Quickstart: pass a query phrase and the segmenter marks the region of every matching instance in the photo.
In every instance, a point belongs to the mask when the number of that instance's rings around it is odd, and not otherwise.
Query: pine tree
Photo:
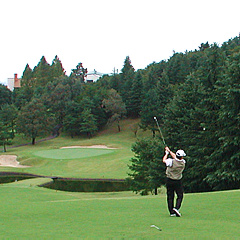
[[[143,90],[142,77],[142,75],[139,70],[138,72],[133,80],[132,86],[129,91],[129,97],[126,106],[129,118],[130,117],[136,118],[140,116],[141,106]]]
[[[226,73],[224,79],[218,82],[218,88],[217,93],[219,97],[218,99],[219,105],[221,105],[219,112],[219,117],[217,123],[219,127],[216,131],[216,134],[219,139],[219,147],[215,149],[214,153],[212,155],[212,159],[211,163],[212,167],[212,171],[208,175],[206,179],[209,184],[216,190],[229,189],[239,188],[240,180],[240,157],[239,150],[240,140],[239,127],[240,105],[240,81],[239,83],[240,75],[240,46],[234,50],[234,52],[229,57],[226,63]]]
[[[74,80],[74,81],[78,81],[82,83],[84,83],[87,72],[87,68],[84,68],[82,63],[80,62],[76,67],[75,69],[72,69],[72,71],[70,75],[70,78]]]
[[[142,102],[140,115],[141,119],[140,126],[142,129],[147,130],[148,129],[152,131],[153,135],[154,137],[155,135],[155,133],[158,129],[154,120],[154,117],[158,117],[156,118],[160,120],[159,121],[160,125],[162,122],[163,113],[161,111],[162,108],[160,99],[156,88],[155,89],[151,89],[147,92],[145,96],[143,96]]]
[[[128,166],[130,171],[128,180],[130,184],[133,191],[137,193],[141,192],[143,195],[153,191],[157,194],[157,188],[165,183],[165,167],[162,161],[162,154],[164,147],[158,138],[143,138],[145,139],[140,139],[132,146],[132,150],[134,153],[134,157],[130,159],[131,164]]]
[[[124,62],[124,65],[121,71],[123,72],[120,75],[120,79],[119,92],[121,95],[123,100],[126,105],[126,109],[129,109],[128,103],[129,103],[130,94],[129,89],[133,88],[132,87],[133,81],[135,75],[135,71],[131,63],[130,57],[128,56],[127,56]],[[129,115],[132,113],[127,112],[127,115]]]
[[[57,55],[56,55],[53,61],[52,62],[51,68],[52,70],[52,76],[55,78],[62,76],[66,75],[65,74],[65,71],[60,60]]]
[[[66,114],[67,106],[68,102],[72,100],[71,97],[71,91],[70,86],[61,81],[53,82],[48,84],[47,86],[47,90],[43,96],[42,95],[42,99],[44,99],[46,105],[51,113],[55,115],[57,124],[62,124],[64,120],[64,118]]]
[[[91,112],[91,109],[84,109],[82,113],[81,114],[82,121],[81,124],[80,132],[87,134],[87,135],[90,139],[97,131],[98,130],[96,120],[94,116]]]
[[[1,84],[0,85],[0,107],[5,104],[11,104],[12,93],[5,85]]]
[[[0,143],[3,147],[3,152],[6,152],[6,144],[10,141],[8,140],[12,137],[11,136],[8,126],[7,126],[2,122],[0,120]]]
[[[81,114],[82,111],[81,106],[79,103],[73,101],[69,101],[66,105],[66,114],[63,121],[64,130],[69,134],[70,134],[72,138],[75,136],[79,136],[81,132],[80,131],[82,121]]]
[[[165,71],[166,66],[166,62],[164,61],[159,62],[161,63],[155,63],[155,62],[149,65],[146,70],[143,79],[143,90],[145,95],[150,89],[155,88],[156,88],[158,82],[161,81],[162,76],[164,71]]]
[[[169,83],[175,85],[181,83],[182,83],[185,81],[186,77],[191,71],[190,67],[189,69],[188,59],[187,55],[186,55],[182,53],[174,53],[167,63],[166,71],[169,79]]]
[[[201,80],[193,74],[188,76],[184,84],[180,84],[174,94],[174,97],[170,103],[166,105],[163,128],[164,136],[168,145],[175,151],[183,148],[191,159],[187,165],[185,176],[185,190],[188,192],[203,191],[210,190],[210,188],[204,180],[206,178],[208,170],[207,168],[208,158],[212,153],[217,144],[217,139],[214,134],[215,128],[210,125],[211,119],[208,115],[208,105],[203,104],[209,97],[205,88]]]
[[[12,104],[5,104],[4,106],[3,104],[0,110],[0,120],[7,128],[11,138],[14,138],[15,134],[16,119],[17,117],[18,112],[16,106]]]
[[[33,72],[33,77],[35,78],[34,82],[34,86],[44,86],[49,82],[53,80],[52,71],[50,64],[46,61],[45,57],[43,56],[40,61],[36,67],[34,67]]]
[[[128,55],[124,61],[124,65],[121,71],[122,72],[121,75],[121,79],[122,83],[121,90],[125,92],[126,92],[126,88],[127,89],[130,87],[133,80],[135,71],[133,67],[129,56]]]
[[[30,67],[29,64],[27,64],[23,73],[21,81],[21,87],[32,87],[34,84],[33,71]]]

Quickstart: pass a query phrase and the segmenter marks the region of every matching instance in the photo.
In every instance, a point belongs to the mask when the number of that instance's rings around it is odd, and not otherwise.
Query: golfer
[[[179,211],[183,198],[183,188],[181,178],[182,180],[182,173],[185,167],[185,165],[186,161],[182,158],[186,156],[186,155],[184,151],[182,150],[178,150],[175,155],[168,147],[165,147],[165,154],[163,158],[163,162],[165,163],[167,168],[166,171],[166,175],[167,179],[166,181],[167,193],[167,197],[168,209],[170,213],[170,216],[174,216],[181,217],[181,213]],[[177,196],[175,208],[174,205],[174,195],[176,191]],[[171,156],[171,158],[168,158],[169,153]]]

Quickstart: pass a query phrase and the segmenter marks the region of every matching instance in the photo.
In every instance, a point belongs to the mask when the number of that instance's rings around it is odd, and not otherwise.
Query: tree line
[[[239,189],[240,185],[240,107],[240,38],[238,37],[223,43],[221,47],[216,44],[210,45],[206,43],[201,45],[198,51],[182,53],[175,53],[168,61],[157,65],[164,67],[157,82],[157,77],[151,78],[156,68],[149,75],[149,82],[154,81],[142,101],[144,105],[140,114],[143,127],[147,127],[155,132],[153,117],[157,116],[161,122],[161,126],[167,145],[174,150],[183,149],[188,153],[187,166],[184,176],[185,192],[197,192],[230,189]],[[133,148],[136,156],[131,159],[130,170],[130,181],[134,191],[152,191],[163,184],[165,167],[162,163],[163,151],[164,147],[160,138],[156,139],[142,139],[136,142]]]
[[[144,69],[135,70],[128,55],[124,61],[120,74],[104,75],[96,83],[85,83],[84,81],[87,71],[80,62],[68,77],[59,58],[55,57],[50,65],[43,56],[37,66],[32,69],[27,64],[22,76],[22,87],[11,92],[4,86],[0,86],[1,95],[0,100],[0,141],[5,145],[17,133],[22,133],[31,138],[34,145],[35,139],[45,133],[59,134],[60,129],[73,137],[82,135],[92,137],[107,124],[116,122],[119,130],[121,130],[120,121],[123,117],[134,118],[140,118],[139,128],[152,131],[152,138],[137,140],[132,149],[136,156],[130,160],[129,169],[130,181],[134,191],[152,191],[164,183],[164,167],[161,162],[164,147],[160,140],[157,127],[153,118],[157,117],[168,146],[174,150],[181,148],[185,150],[189,157],[185,174],[185,187],[188,192],[206,191],[239,188],[240,178],[239,126],[240,93],[239,89],[240,77],[240,38],[236,37],[225,42],[220,46],[216,44],[202,43],[197,50],[180,53],[174,53],[168,60],[164,60],[158,63],[154,62],[150,64]]]

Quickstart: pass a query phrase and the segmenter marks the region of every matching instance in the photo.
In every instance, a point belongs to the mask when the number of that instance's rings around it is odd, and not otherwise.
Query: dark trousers
[[[173,211],[174,205],[174,194],[176,191],[177,196],[175,208],[178,209],[180,209],[183,198],[183,190],[182,181],[180,180],[174,180],[169,178],[168,177],[166,181],[167,193],[167,197],[168,209],[171,215],[172,214],[176,213]]]

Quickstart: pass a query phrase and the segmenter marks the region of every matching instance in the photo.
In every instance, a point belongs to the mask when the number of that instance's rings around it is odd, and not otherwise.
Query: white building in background
[[[17,74],[14,74],[14,78],[8,78],[7,81],[7,87],[12,91],[15,89],[13,88],[17,88],[21,87],[21,80],[22,79],[18,78]]]
[[[94,71],[89,71],[86,76],[85,81],[88,82],[96,82],[99,78],[103,76],[105,74],[103,74],[99,72],[97,72],[94,68]]]
[[[7,86],[12,92],[14,89],[15,88],[20,88],[21,86],[21,79],[20,77],[19,79],[17,74],[14,74],[14,78],[8,78],[7,81]],[[86,76],[85,78],[85,82],[95,82],[101,77],[105,74],[98,72],[94,69],[94,71],[89,71]]]

